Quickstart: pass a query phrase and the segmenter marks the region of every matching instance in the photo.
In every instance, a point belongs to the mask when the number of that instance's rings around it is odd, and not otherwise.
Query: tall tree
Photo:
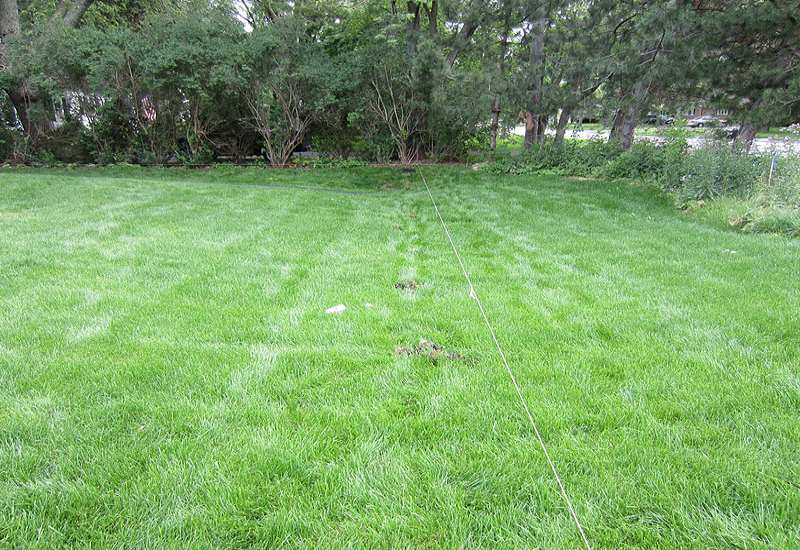
[[[741,0],[693,0],[690,7],[695,15],[693,32],[702,39],[703,49],[697,79],[705,91],[707,99],[732,112],[732,117],[742,125],[737,140],[748,150],[757,132],[772,125],[790,123],[800,106],[796,85],[800,77],[800,15],[796,2]]]
[[[547,121],[547,114],[544,108],[545,56],[545,36],[550,22],[549,18],[550,10],[548,4],[545,0],[537,0],[530,9],[529,21],[531,26],[530,34],[530,56],[529,67],[531,83],[529,106],[525,114],[525,147],[529,148],[533,144],[543,142]]]
[[[642,3],[626,0],[622,2],[612,2],[603,10],[607,18],[605,25],[609,29],[610,53],[613,65],[613,77],[611,82],[618,104],[614,112],[609,141],[618,143],[626,150],[632,145],[637,124],[650,99],[652,89],[664,64],[669,61],[664,52],[674,44],[678,35],[678,26],[674,7],[676,2]]]
[[[502,10],[502,24],[499,45],[499,51],[497,55],[496,72],[494,83],[496,89],[492,103],[492,107],[490,131],[490,146],[493,151],[496,149],[501,109],[501,91],[506,75],[506,58],[508,54],[509,46],[509,37],[511,32],[513,3],[513,0],[504,0]]]

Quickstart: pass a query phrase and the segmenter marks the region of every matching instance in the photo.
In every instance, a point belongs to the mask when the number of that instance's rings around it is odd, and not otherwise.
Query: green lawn
[[[1,171],[0,176],[0,546],[266,547],[276,545],[333,547],[578,547],[580,540],[417,175],[378,169],[295,171],[217,170],[207,171],[99,170],[91,171]],[[426,175],[594,547],[792,547],[800,537],[800,241],[741,234],[695,221],[649,190],[627,184],[545,177],[500,177],[453,168],[426,169]],[[445,348],[432,360],[421,338]],[[324,309],[342,303],[347,311],[329,316]]]

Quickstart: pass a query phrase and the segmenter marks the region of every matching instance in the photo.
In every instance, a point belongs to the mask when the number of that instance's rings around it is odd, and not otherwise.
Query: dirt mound
[[[394,288],[401,290],[410,291],[414,291],[421,285],[418,281],[412,279],[406,280],[399,281],[394,284]]]
[[[416,356],[426,356],[434,362],[439,359],[460,360],[464,359],[463,355],[457,352],[447,350],[442,346],[432,341],[422,338],[419,343],[411,347],[405,346],[400,346],[396,348],[395,355]]]

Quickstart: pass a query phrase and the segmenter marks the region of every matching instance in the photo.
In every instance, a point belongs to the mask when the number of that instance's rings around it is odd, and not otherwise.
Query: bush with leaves
[[[424,154],[429,137],[427,133],[427,123],[429,112],[429,90],[419,84],[418,72],[423,64],[402,64],[395,61],[403,54],[401,45],[390,42],[373,44],[368,53],[370,65],[365,75],[365,108],[361,119],[369,125],[371,121],[376,121],[378,126],[391,138],[397,156],[401,162],[407,163],[417,160]],[[360,58],[366,60],[367,56]]]
[[[0,126],[0,162],[5,162],[10,161],[14,162],[24,160],[19,156],[24,152],[26,143],[26,138],[22,130],[3,122]]]
[[[601,175],[610,178],[648,178],[659,177],[664,171],[666,160],[666,152],[665,148],[648,141],[634,143],[629,150],[623,152],[618,156],[610,161],[601,171]]]
[[[793,158],[782,158],[776,160],[772,179],[768,176],[760,179],[753,197],[749,201],[749,207],[744,215],[731,220],[733,224],[739,226],[745,231],[779,233],[794,237],[800,236],[800,160]]]
[[[602,176],[612,162],[622,154],[623,150],[617,144],[598,141],[581,141],[573,140],[557,143],[548,140],[541,144],[535,143],[518,160],[502,159],[490,165],[490,170],[496,173],[523,174],[529,174],[541,171],[554,171],[565,175],[580,176]]]
[[[330,59],[321,44],[312,38],[305,27],[305,21],[299,17],[287,16],[278,19],[265,28],[251,32],[247,43],[250,72],[250,80],[245,97],[251,123],[262,139],[265,157],[273,165],[285,165],[297,147],[302,143],[312,123],[320,118],[335,101],[338,77]]]
[[[679,203],[685,205],[688,201],[707,200],[727,196],[745,198],[752,194],[759,180],[763,176],[767,161],[765,158],[748,154],[739,148],[720,143],[687,152],[676,166],[671,166],[666,169],[677,171],[680,175],[680,182],[673,190]]]
[[[430,154],[436,158],[452,160],[465,158],[468,144],[478,142],[489,143],[489,128],[486,124],[486,113],[490,112],[492,99],[488,91],[490,87],[485,74],[477,73],[456,73],[447,78],[443,78],[433,91],[429,118]]]
[[[67,123],[78,121],[81,127],[74,137],[90,147],[96,161],[163,161],[179,155],[191,157],[226,148],[226,140],[241,133],[243,116],[241,95],[245,89],[243,43],[246,33],[225,10],[207,6],[201,9],[193,4],[180,10],[172,10],[145,19],[139,28],[114,27],[103,30],[95,28],[65,29],[35,37],[36,45],[24,63],[17,63],[18,70],[28,72],[26,79],[39,97],[48,99],[37,103],[41,106],[64,104],[60,117]],[[62,148],[54,147],[52,138],[65,133],[50,122],[44,129],[40,147],[49,147],[56,156],[62,156]]]
[[[181,12],[166,19],[149,20],[126,51],[121,78],[145,143],[156,157],[164,157],[171,153],[192,157],[198,155],[206,157],[208,149],[221,148],[220,138],[238,130],[243,112],[240,99],[247,86],[244,66],[247,61],[242,48],[246,35],[235,21],[211,7],[204,12]]]

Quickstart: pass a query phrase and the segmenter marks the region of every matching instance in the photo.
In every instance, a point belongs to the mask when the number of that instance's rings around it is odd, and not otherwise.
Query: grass
[[[0,180],[0,545],[16,547],[133,546],[143,547],[348,546],[576,547],[580,542],[432,210],[415,174],[367,168],[335,171],[183,170],[3,171]],[[800,242],[772,236],[746,235],[696,221],[647,189],[624,184],[545,177],[499,177],[454,168],[425,171],[587,532],[595,547],[791,547],[800,538],[800,337]],[[342,315],[325,315],[324,309],[342,303],[348,308]],[[433,341],[447,353],[430,353]]]

